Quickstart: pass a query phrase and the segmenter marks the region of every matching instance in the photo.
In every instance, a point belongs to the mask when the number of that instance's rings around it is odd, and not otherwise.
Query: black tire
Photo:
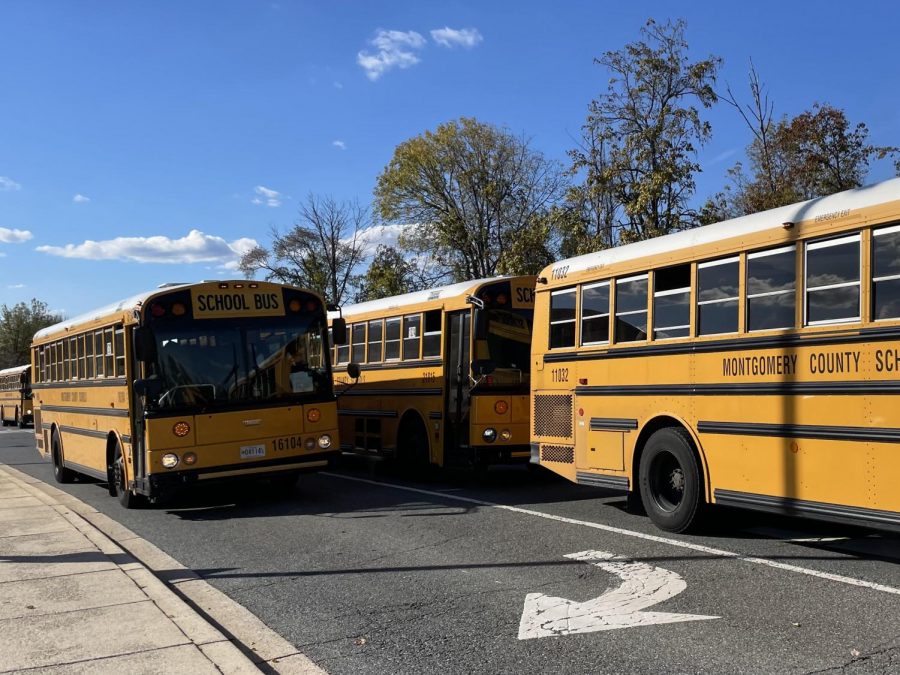
[[[643,504],[649,517],[660,529],[677,533],[684,532],[696,524],[704,502],[700,469],[691,439],[685,430],[679,427],[668,427],[655,431],[647,442],[640,459],[639,476],[640,492]]]
[[[120,504],[127,509],[136,508],[142,500],[132,490],[127,487],[124,456],[122,451],[121,444],[117,442],[114,453],[111,469],[112,473],[111,494],[117,497]]]
[[[52,436],[51,445],[52,458],[54,469],[54,478],[57,483],[66,484],[74,482],[75,478],[75,474],[64,466],[62,460],[62,454],[59,439],[55,431]]]
[[[413,470],[418,471],[427,469],[431,466],[429,445],[427,431],[423,424],[417,417],[411,416],[403,421],[397,435],[397,458],[398,470],[407,471]]]
[[[0,407],[0,425],[4,426],[4,427],[9,425],[9,423],[6,419],[5,417],[5,413],[2,407]]]

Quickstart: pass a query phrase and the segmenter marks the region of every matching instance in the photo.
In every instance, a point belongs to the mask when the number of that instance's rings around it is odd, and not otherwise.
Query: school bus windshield
[[[483,337],[476,338],[475,358],[491,360],[495,370],[490,380],[486,380],[486,384],[505,385],[527,383],[529,379],[530,350],[533,321],[533,309],[509,309],[487,308],[476,310],[485,313],[486,327]]]
[[[198,406],[211,407],[283,401],[287,403],[311,396],[331,395],[331,380],[323,349],[323,322],[320,318],[308,317],[287,323],[282,320],[261,319],[246,321],[189,322],[182,326],[175,323],[153,326],[157,355],[153,369],[160,381],[160,393],[153,404],[160,409],[167,409]]]

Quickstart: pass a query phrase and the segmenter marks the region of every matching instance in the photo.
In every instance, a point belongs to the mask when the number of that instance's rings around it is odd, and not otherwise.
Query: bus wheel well
[[[630,487],[631,493],[639,497],[640,492],[637,479],[639,472],[641,456],[648,441],[653,434],[663,428],[671,427],[683,429],[691,439],[691,446],[697,461],[701,474],[701,483],[705,483],[703,472],[704,463],[691,434],[682,422],[675,418],[667,416],[660,416],[649,421],[641,430],[635,445],[635,449],[632,460],[631,472],[632,480]]]
[[[106,451],[106,460],[108,489],[111,496],[116,496],[116,491],[114,469],[114,461],[116,448],[119,443],[118,439],[114,433],[110,433],[107,438]]]
[[[420,413],[415,410],[409,410],[402,414],[397,429],[397,455],[412,454],[404,459],[427,465],[431,460],[431,446],[426,424]],[[409,447],[409,440],[418,443],[424,443],[425,448]]]

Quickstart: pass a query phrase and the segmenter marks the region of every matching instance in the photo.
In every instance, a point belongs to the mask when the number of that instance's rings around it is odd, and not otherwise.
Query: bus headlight
[[[332,443],[331,437],[327,434],[322,434],[318,439],[318,446],[322,449],[327,449],[331,447]]]
[[[495,441],[497,437],[497,431],[493,428],[487,428],[483,433],[483,438],[486,442],[491,443]]]
[[[173,468],[178,465],[179,461],[178,455],[174,453],[168,453],[163,456],[161,460],[162,464],[165,468]]]
[[[500,436],[501,440],[505,441],[509,441],[512,435],[510,430],[506,429],[505,429],[500,432]]]

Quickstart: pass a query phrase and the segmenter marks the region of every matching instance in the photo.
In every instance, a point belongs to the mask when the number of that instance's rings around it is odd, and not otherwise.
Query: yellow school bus
[[[0,422],[4,426],[16,424],[19,428],[24,428],[33,421],[30,365],[24,365],[0,370]]]
[[[900,530],[900,215],[900,179],[879,184],[558,262],[542,271],[537,282],[532,366],[532,461],[578,483],[628,491],[660,528],[680,532],[692,526],[705,504],[718,504]]]
[[[336,406],[327,349],[327,312],[319,295],[291,286],[251,281],[217,281],[168,285],[39,331],[33,340],[36,448],[53,463],[56,481],[69,482],[76,473],[103,480],[127,508],[142,498],[155,499],[178,487],[215,479],[263,475],[286,487],[292,485],[300,472],[325,467],[338,451]]]
[[[529,455],[528,399],[534,275],[475,280],[348,306],[342,312],[347,325],[348,345],[337,345],[335,359],[342,449],[349,452],[384,455],[393,458],[405,468],[436,466],[484,467],[494,463],[527,462]],[[359,364],[362,374],[354,385],[343,375],[349,364]]]

